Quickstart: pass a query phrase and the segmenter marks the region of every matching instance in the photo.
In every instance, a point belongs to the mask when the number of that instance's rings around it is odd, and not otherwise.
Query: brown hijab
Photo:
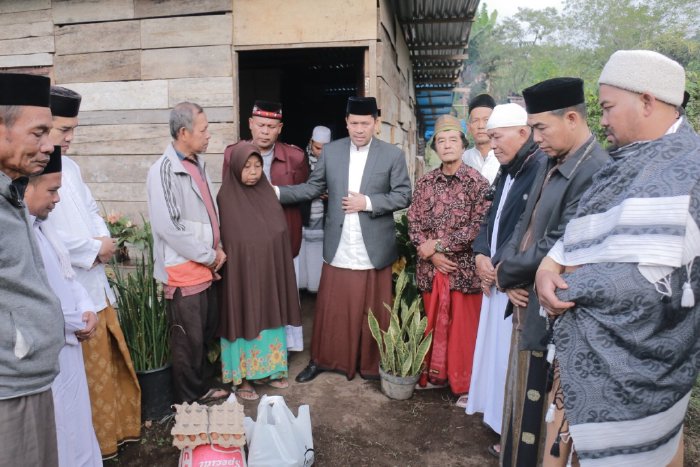
[[[244,185],[241,180],[242,171],[249,157],[255,155],[262,160],[256,146],[249,144],[238,144],[234,149],[228,164],[224,168],[222,185],[217,197],[220,215],[222,244],[228,259],[222,269],[219,335],[231,341],[242,337],[247,340],[255,339],[262,330],[272,329],[287,325],[301,326],[301,314],[289,236],[283,211],[277,198],[264,173],[258,183],[252,186]]]

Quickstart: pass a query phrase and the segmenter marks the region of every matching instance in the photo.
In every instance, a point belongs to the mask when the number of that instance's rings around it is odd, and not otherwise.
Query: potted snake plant
[[[382,392],[389,398],[399,400],[409,399],[412,395],[424,364],[424,360],[432,341],[432,332],[425,334],[428,319],[422,314],[423,304],[420,295],[414,296],[407,300],[405,292],[409,279],[409,273],[405,269],[398,275],[395,291],[394,307],[384,304],[390,316],[390,324],[386,331],[382,330],[373,312],[370,310],[368,318],[370,330],[379,347],[380,353],[380,366],[379,370]]]
[[[153,242],[149,222],[144,222],[143,228],[144,248],[128,268],[115,263],[112,264],[113,274],[110,280],[117,299],[118,317],[141,388],[142,402],[142,419],[156,419],[168,413],[173,400],[171,371],[169,361],[169,328],[166,315],[164,293],[162,288],[155,279],[153,273]]]

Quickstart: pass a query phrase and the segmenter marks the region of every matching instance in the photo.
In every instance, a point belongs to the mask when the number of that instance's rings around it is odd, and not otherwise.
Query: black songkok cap
[[[49,107],[50,98],[49,94],[50,86],[50,80],[48,77],[35,75],[11,73],[0,73],[0,105],[13,106],[26,106]]]
[[[260,100],[256,100],[253,107],[252,114],[254,116],[258,116],[267,118],[282,120],[282,106],[279,102]]]
[[[690,95],[688,91],[684,91],[684,95],[683,100],[681,106],[684,110],[685,109],[690,99]]]
[[[378,116],[378,110],[376,100],[374,97],[353,97],[348,98],[346,110],[346,114],[361,115],[371,115],[374,117]]]
[[[66,88],[57,86],[51,86],[51,97],[50,107],[53,116],[66,117],[74,118],[78,115],[82,97],[76,92]]]
[[[471,113],[473,109],[481,107],[486,107],[492,109],[497,105],[493,97],[488,94],[480,94],[471,99],[468,105],[468,112]]]
[[[49,162],[44,170],[41,175],[43,175],[60,172],[62,171],[61,146],[54,146],[54,151],[51,153]]]
[[[528,114],[534,114],[571,107],[585,102],[583,87],[583,81],[579,78],[562,77],[545,80],[526,89],[522,92]]]

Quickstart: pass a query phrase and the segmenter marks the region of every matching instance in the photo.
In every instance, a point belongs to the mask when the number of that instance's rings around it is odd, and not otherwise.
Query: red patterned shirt
[[[464,293],[479,293],[481,285],[480,280],[476,273],[472,243],[477,236],[483,218],[487,213],[491,202],[484,199],[489,187],[488,181],[475,170],[463,163],[454,176],[445,176],[440,167],[424,175],[416,184],[411,205],[408,211],[409,235],[415,247],[430,239],[439,239],[442,246],[448,250],[447,258],[458,264],[457,270],[449,275],[450,283],[450,290],[458,290]],[[430,259],[424,260],[418,259],[416,280],[418,288],[423,291],[432,291],[433,278],[435,269]]]

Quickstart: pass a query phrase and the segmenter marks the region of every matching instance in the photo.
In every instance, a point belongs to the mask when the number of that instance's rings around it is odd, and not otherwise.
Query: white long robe
[[[471,415],[477,412],[483,413],[483,421],[497,433],[501,434],[504,394],[512,328],[512,315],[504,320],[504,313],[509,299],[507,294],[498,291],[494,285],[490,289],[490,297],[483,295],[479,326],[475,348],[468,403],[465,410],[467,414]],[[508,175],[500,201],[495,219],[490,250],[493,256],[496,251],[500,216],[513,180]]]
[[[309,227],[303,227],[302,242],[299,257],[299,269],[297,277],[299,288],[303,288],[315,293],[318,291],[323,260],[323,240],[324,236],[323,225],[323,200],[317,199],[312,202],[317,203],[320,207],[321,212],[319,218],[314,218],[313,211]],[[316,204],[314,204],[311,210],[318,209]]]
[[[71,262],[75,270],[76,278],[87,291],[96,307],[94,311],[98,313],[109,305],[116,302],[114,293],[109,286],[105,272],[104,265],[94,263],[102,243],[94,237],[109,237],[110,233],[95,201],[88,187],[83,181],[79,166],[67,156],[62,156],[62,187],[58,190],[61,200],[46,221],[58,234],[70,253]]]
[[[66,342],[59,354],[59,373],[52,384],[59,463],[59,467],[90,467],[102,465],[102,457],[93,426],[90,401],[82,354],[82,348],[74,332],[84,328],[85,324],[82,320],[82,316],[85,311],[94,311],[95,307],[86,290],[77,280],[65,277],[55,250],[40,228],[41,221],[35,221],[34,231],[42,256],[50,286],[60,300],[65,322],[65,334]]]

